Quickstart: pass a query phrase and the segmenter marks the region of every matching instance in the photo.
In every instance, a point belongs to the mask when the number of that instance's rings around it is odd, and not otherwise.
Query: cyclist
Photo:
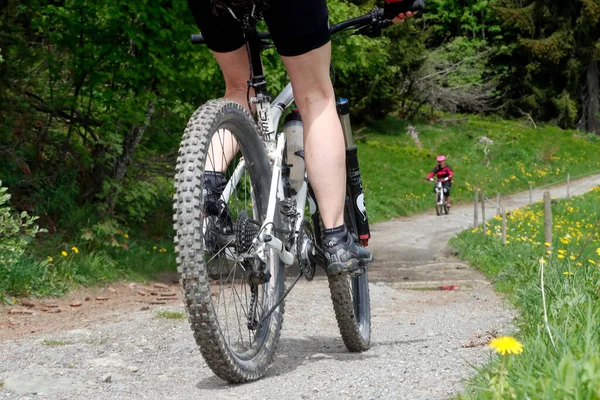
[[[452,185],[452,179],[454,174],[451,168],[446,163],[446,158],[444,155],[440,155],[436,159],[438,163],[434,169],[427,175],[427,179],[433,182],[436,175],[439,180],[442,180],[442,184],[448,207],[451,207],[450,200],[450,189]]]
[[[188,0],[188,5],[202,34],[219,65],[225,80],[226,88],[224,97],[237,102],[247,108],[249,65],[245,42],[239,22],[228,8],[236,3],[249,3],[266,5],[263,15],[271,33],[274,43],[285,66],[293,88],[295,101],[303,119],[305,159],[307,173],[316,196],[324,228],[324,249],[328,260],[327,273],[333,275],[344,273],[357,273],[360,268],[373,261],[373,255],[363,247],[355,243],[347,232],[343,215],[346,183],[345,146],[341,125],[337,115],[334,92],[329,73],[331,47],[328,25],[328,8],[325,0]],[[212,167],[206,166],[207,202],[218,199],[225,185],[225,165],[216,160]],[[413,13],[399,13],[401,0],[385,0],[386,16],[396,22],[402,22]],[[207,213],[217,212],[215,205],[207,204]],[[225,139],[234,142],[233,137],[225,131]]]

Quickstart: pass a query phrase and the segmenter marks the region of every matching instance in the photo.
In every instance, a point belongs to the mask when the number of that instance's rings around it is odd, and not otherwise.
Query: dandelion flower
[[[53,262],[53,257],[49,256],[48,255],[48,260],[49,262]]]
[[[501,353],[502,355],[509,354],[519,354],[523,352],[523,345],[519,341],[512,337],[506,336],[502,337],[493,338],[488,345],[491,348],[497,353]]]
[[[78,254],[79,251],[77,247],[74,246],[70,249],[77,254]]]
[[[68,254],[67,252],[63,250],[62,253],[61,251],[62,256],[66,257]]]
[[[557,257],[560,259],[562,259],[566,257],[562,254],[558,254]]]
[[[545,264],[546,262],[546,261],[543,257],[539,259],[540,264]]]
[[[566,275],[574,275],[574,273],[569,271],[564,271],[563,274]]]
[[[577,258],[573,255],[571,255],[570,258],[571,260],[575,260]]]
[[[600,248],[596,248],[598,249],[596,250],[598,255],[600,255]]]
[[[577,262],[576,265],[578,266],[582,266],[582,263],[581,262]]]
[[[153,246],[153,250],[156,250],[157,248],[157,246]]]
[[[596,265],[594,264],[596,264],[595,261],[590,259],[589,261],[588,259],[589,263]]]
[[[127,234],[125,234],[123,235],[125,239],[128,239],[129,237],[129,235]]]
[[[548,247],[552,246],[551,245],[549,242],[545,242],[545,246]]]

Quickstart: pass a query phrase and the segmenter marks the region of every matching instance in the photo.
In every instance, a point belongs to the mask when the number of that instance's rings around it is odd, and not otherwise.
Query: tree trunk
[[[580,122],[580,127],[587,132],[593,132],[600,135],[600,122],[597,117],[597,114],[599,110],[599,86],[598,67],[596,59],[593,59],[589,62],[586,74],[585,85],[584,101],[582,105],[582,118]]]
[[[112,214],[116,205],[118,197],[120,193],[120,185],[125,175],[126,169],[133,156],[134,152],[141,141],[144,134],[149,125],[155,110],[155,101],[153,100],[147,104],[145,119],[142,125],[133,126],[125,138],[123,144],[123,151],[115,166],[113,177],[114,182],[112,192],[107,199],[108,213]]]

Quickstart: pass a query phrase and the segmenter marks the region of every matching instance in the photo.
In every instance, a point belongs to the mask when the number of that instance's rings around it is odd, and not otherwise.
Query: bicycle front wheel
[[[271,315],[266,314],[281,298],[284,288],[284,270],[278,256],[271,251],[267,252],[266,263],[250,256],[253,238],[257,235],[266,216],[271,175],[270,164],[256,125],[247,111],[237,103],[221,99],[210,101],[198,109],[190,119],[181,142],[175,179],[174,222],[177,258],[185,304],[196,342],[205,361],[218,377],[233,383],[245,382],[262,377],[272,362],[282,326],[284,306],[282,301]],[[206,177],[216,172],[226,172],[220,197],[214,195],[214,187]],[[267,272],[262,277],[267,283],[257,283],[256,270]]]
[[[371,327],[370,298],[368,282],[368,270],[365,268],[365,272],[360,276],[353,278],[345,274],[332,276],[328,276],[329,286],[335,314],[339,329],[344,343],[347,349],[352,352],[363,352],[370,348]],[[345,210],[345,220],[350,235],[356,240],[358,240],[355,218],[349,199],[347,198]]]

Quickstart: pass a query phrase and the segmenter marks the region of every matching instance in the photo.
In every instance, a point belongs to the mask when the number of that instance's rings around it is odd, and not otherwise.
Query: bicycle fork
[[[346,98],[341,98],[336,101],[336,106],[344,135],[346,146],[347,195],[350,199],[349,203],[351,210],[355,217],[356,227],[356,232],[361,243],[366,247],[371,236],[366,208],[364,198],[364,194],[357,153],[357,147],[355,147],[349,115],[349,102]]]

